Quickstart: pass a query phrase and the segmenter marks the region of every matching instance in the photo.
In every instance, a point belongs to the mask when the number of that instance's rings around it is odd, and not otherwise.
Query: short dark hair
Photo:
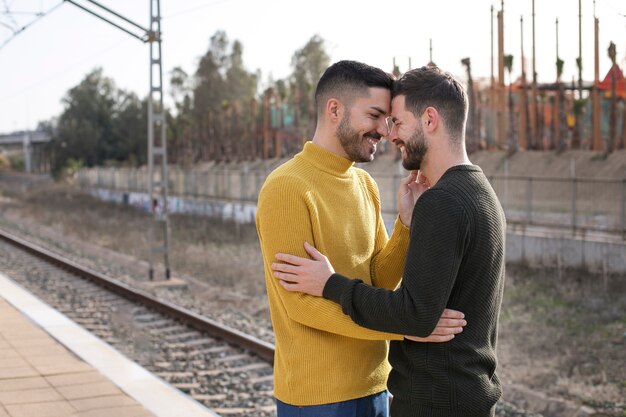
[[[378,68],[362,63],[354,61],[344,60],[335,63],[326,69],[322,75],[318,83],[315,94],[315,101],[318,117],[323,113],[323,107],[331,97],[336,97],[348,106],[352,103],[353,99],[359,96],[366,96],[368,88],[377,87],[383,88],[391,90],[393,83],[393,76]]]
[[[405,96],[405,106],[417,119],[421,116],[427,107],[434,107],[442,116],[443,123],[451,136],[453,142],[459,143],[464,137],[465,126],[468,109],[468,101],[466,92],[461,83],[448,72],[442,70],[433,64],[410,70],[405,73],[394,83],[392,91],[392,98],[401,95]]]

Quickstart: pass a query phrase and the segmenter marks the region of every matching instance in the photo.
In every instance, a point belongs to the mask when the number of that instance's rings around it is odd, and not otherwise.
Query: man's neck
[[[339,140],[334,133],[318,128],[315,132],[312,141],[314,144],[334,154],[342,157],[347,158],[347,156],[341,145]]]
[[[466,152],[464,145],[458,150],[451,150],[449,146],[445,144],[445,148],[436,150],[429,150],[427,160],[424,161],[421,171],[428,180],[432,188],[441,178],[447,170],[454,166],[471,164]]]

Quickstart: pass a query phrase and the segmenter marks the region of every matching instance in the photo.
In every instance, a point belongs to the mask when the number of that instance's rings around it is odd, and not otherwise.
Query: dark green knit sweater
[[[411,227],[411,238],[401,285],[394,291],[371,287],[359,281],[334,274],[325,285],[323,296],[340,304],[344,312],[360,325],[381,331],[425,337],[433,331],[444,309],[450,308],[464,312],[468,323],[463,332],[447,343],[419,343],[406,340],[391,342],[389,359],[393,368],[388,381],[389,390],[394,396],[391,413],[393,417],[421,416],[430,417],[494,416],[495,404],[501,395],[501,387],[496,372],[496,347],[498,319],[504,284],[505,216],[496,196],[479,166],[459,165],[449,169],[436,184],[419,198],[414,209]]]

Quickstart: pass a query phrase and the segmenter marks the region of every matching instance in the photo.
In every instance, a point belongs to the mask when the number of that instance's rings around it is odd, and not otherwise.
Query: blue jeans
[[[388,417],[389,413],[389,403],[387,390],[383,392],[365,397],[336,403],[311,406],[293,406],[276,400],[277,408],[277,417]]]

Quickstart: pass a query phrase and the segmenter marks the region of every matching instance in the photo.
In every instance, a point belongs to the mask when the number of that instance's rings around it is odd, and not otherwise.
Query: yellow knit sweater
[[[357,277],[369,284],[390,289],[396,288],[401,277],[410,231],[397,219],[390,240],[387,235],[381,214],[379,191],[374,181],[364,170],[354,167],[352,162],[329,152],[309,141],[301,152],[270,174],[259,195],[256,223],[264,260],[266,285],[276,341],[274,372],[274,395],[280,400],[291,405],[319,405],[359,398],[385,390],[390,367],[387,361],[387,339],[401,340],[403,336],[369,330],[356,325],[347,315],[343,314],[339,305],[325,299],[284,290],[273,276],[270,267],[278,251],[306,257],[303,244],[306,240],[327,256],[337,272],[349,277]]]

